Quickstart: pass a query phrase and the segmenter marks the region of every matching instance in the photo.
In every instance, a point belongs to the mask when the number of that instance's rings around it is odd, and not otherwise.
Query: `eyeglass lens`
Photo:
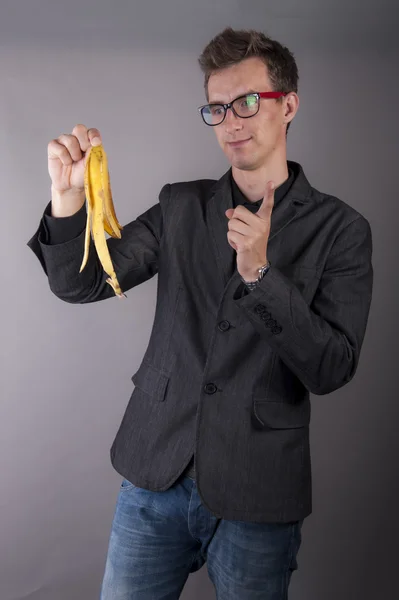
[[[248,95],[235,99],[233,103],[233,107],[238,116],[244,118],[252,116],[258,112],[258,97],[252,94],[248,94]],[[216,125],[223,121],[225,110],[224,106],[221,104],[211,104],[205,106],[202,110],[203,117],[206,123],[212,125]]]

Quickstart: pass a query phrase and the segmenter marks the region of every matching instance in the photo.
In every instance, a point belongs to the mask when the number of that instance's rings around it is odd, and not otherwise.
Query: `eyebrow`
[[[258,92],[257,91],[257,90],[250,88],[250,89],[242,93],[241,93],[234,97],[234,99],[250,94]],[[208,104],[225,104],[225,102],[221,100],[213,100],[208,102],[210,103]]]

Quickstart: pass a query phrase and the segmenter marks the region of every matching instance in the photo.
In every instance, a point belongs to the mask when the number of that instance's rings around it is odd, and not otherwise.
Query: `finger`
[[[257,213],[257,216],[264,218],[269,218],[273,208],[274,204],[274,195],[275,185],[273,181],[268,181],[265,194],[263,200]]]
[[[88,135],[91,145],[95,146],[99,145],[103,142],[102,141],[101,135],[98,129],[94,128],[90,128],[88,131]]]
[[[231,247],[237,252],[237,244],[228,238],[228,242]]]
[[[83,153],[79,142],[75,135],[71,134],[62,134],[56,139],[60,144],[65,146],[69,152],[72,160],[76,162],[83,158]]]
[[[79,160],[79,155],[81,159],[81,153],[80,149],[75,146],[70,140],[67,140],[68,134],[63,134],[58,138],[50,141],[48,145],[48,158],[51,160],[58,159],[66,166],[71,165],[75,160]],[[75,137],[77,147],[79,146],[77,141]]]
[[[249,225],[255,226],[257,221],[256,213],[254,214],[242,205],[238,205],[235,209],[228,209],[225,213],[225,215],[228,211],[233,210],[229,217],[230,219],[233,218],[241,221]]]
[[[249,236],[253,233],[253,229],[247,224],[242,221],[235,218],[232,218],[228,223],[228,227],[229,231],[234,231],[240,233],[240,234]]]
[[[237,232],[233,231],[228,231],[227,236],[228,241],[230,245],[234,244],[236,246],[236,250],[243,245],[244,241],[244,236],[241,234]]]
[[[84,124],[76,124],[72,131],[72,134],[75,135],[79,142],[81,148],[84,153],[92,146],[98,145],[102,143],[101,134],[97,128],[92,128],[88,129]]]

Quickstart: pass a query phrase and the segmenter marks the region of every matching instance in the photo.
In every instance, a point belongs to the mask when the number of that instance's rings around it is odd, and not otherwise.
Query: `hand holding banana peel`
[[[110,181],[107,156],[101,140],[100,132],[96,128],[87,129],[83,124],[79,124],[74,127],[71,134],[63,134],[49,143],[48,148],[48,168],[52,183],[52,215],[58,217],[71,216],[81,208],[87,200],[87,215],[84,250],[83,258],[79,272],[83,271],[87,263],[90,247],[90,239],[92,234],[95,248],[102,267],[109,277],[105,280],[113,289],[116,295],[121,298],[126,297],[121,289],[113,266],[104,232],[113,237],[121,238],[121,232],[123,228],[117,219],[113,202]]]

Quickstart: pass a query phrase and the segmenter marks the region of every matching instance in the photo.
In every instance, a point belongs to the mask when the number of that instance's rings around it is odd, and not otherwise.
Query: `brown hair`
[[[198,59],[201,69],[205,76],[204,87],[207,100],[209,101],[208,90],[208,82],[212,73],[238,63],[245,59],[252,57],[260,57],[268,68],[268,73],[273,91],[298,92],[298,70],[293,53],[286,47],[277,41],[272,39],[261,32],[253,30],[234,30],[229,26],[209,42]],[[283,97],[279,97],[275,102],[282,102]],[[291,122],[288,122],[286,131],[288,132]]]

